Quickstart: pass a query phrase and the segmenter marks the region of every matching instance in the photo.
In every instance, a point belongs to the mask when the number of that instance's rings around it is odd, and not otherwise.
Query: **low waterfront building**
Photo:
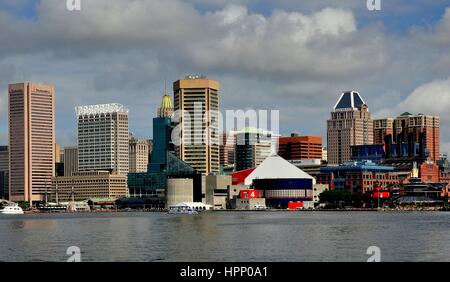
[[[256,168],[250,168],[245,170],[239,171],[237,171],[231,174],[232,180],[232,185],[237,185],[244,184],[245,180],[255,169]]]
[[[424,182],[419,178],[411,178],[408,183],[403,185],[403,190],[402,195],[395,201],[400,205],[442,205],[448,201],[448,183],[438,183]]]
[[[313,186],[315,183],[315,179],[311,176],[277,155],[269,157],[248,176],[245,180],[245,185],[250,185],[256,190],[260,191],[261,198],[265,198],[267,207],[286,209],[288,207],[288,203],[292,201],[313,201]]]
[[[166,152],[166,157],[165,159],[166,163],[157,165],[160,167],[164,167],[164,169],[160,171],[152,171],[149,164],[149,171],[140,173],[128,173],[128,185],[131,197],[165,197],[164,193],[168,186],[168,178],[188,178],[192,179],[194,187],[194,200],[201,202],[202,200],[202,175],[194,170],[193,168],[170,152]]]
[[[322,167],[320,173],[317,178],[317,182],[321,184],[328,184],[331,190],[347,190],[353,192],[361,192],[363,193],[374,190],[376,184],[380,185],[383,188],[400,184],[399,174],[394,171],[394,167],[390,166],[381,166],[369,161],[364,162],[349,162],[343,165],[335,166]]]
[[[89,198],[87,201],[88,205],[94,210],[103,209],[113,209],[117,208],[117,203],[116,205],[117,199],[117,197],[92,197],[94,198]]]
[[[262,198],[237,198],[232,201],[232,209],[241,210],[259,210],[266,209],[266,199]]]
[[[205,181],[205,202],[210,205],[214,207],[214,209],[226,209],[226,205],[228,198],[228,192],[232,185],[232,177],[228,175],[221,175],[211,174],[206,176]]]
[[[108,171],[89,171],[85,172],[74,172],[72,176],[53,177],[51,185],[51,189],[47,191],[47,199],[51,201],[70,201],[74,200],[77,201],[84,200],[95,197],[111,197],[116,198],[128,196],[127,178],[126,175],[111,173]]]
[[[177,179],[168,179],[167,184],[167,193],[166,208],[177,205],[182,202],[194,202],[194,194],[193,179],[187,178],[179,178]]]

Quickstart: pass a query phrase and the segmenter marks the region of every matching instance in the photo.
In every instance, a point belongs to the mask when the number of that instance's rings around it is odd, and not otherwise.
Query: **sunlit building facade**
[[[9,106],[9,147],[10,151],[9,166],[9,178],[10,200],[15,202],[24,201],[31,203],[34,201],[43,201],[45,193],[51,183],[51,179],[55,174],[55,107],[54,86],[45,84],[26,82],[24,83],[10,84],[8,88]]]
[[[107,104],[83,106],[77,107],[76,111],[78,119],[78,152],[79,163],[78,165],[79,171],[84,171],[107,170],[116,172],[120,174],[127,174],[129,171],[129,140],[128,117],[128,109],[122,105],[114,103],[115,104]]]

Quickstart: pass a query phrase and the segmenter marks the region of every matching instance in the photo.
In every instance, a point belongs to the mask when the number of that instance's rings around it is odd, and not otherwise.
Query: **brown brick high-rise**
[[[355,145],[373,144],[373,121],[367,105],[358,92],[355,91],[343,92],[331,113],[331,119],[327,121],[327,133],[328,155],[328,164],[337,165],[351,160],[351,150],[350,146]]]

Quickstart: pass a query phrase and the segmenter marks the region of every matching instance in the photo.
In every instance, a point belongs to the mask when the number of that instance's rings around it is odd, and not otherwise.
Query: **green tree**
[[[18,203],[19,207],[20,207],[24,210],[28,210],[30,207],[30,203],[26,201],[21,201],[19,202]]]
[[[319,195],[320,203],[324,203],[328,208],[338,208],[353,207],[358,208],[363,206],[366,202],[370,200],[367,196],[361,193],[357,192],[352,193],[352,192],[344,190],[326,190]]]

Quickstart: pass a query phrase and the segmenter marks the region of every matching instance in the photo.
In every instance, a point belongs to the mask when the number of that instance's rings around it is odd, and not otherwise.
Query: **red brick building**
[[[379,166],[369,162],[359,163],[354,165],[322,167],[320,173],[317,177],[317,184],[328,184],[331,190],[345,190],[353,192],[360,192],[364,193],[369,191],[373,191],[377,185],[382,188],[386,188],[398,185],[400,181],[399,173],[395,172],[393,167]]]
[[[374,144],[385,144],[385,139],[384,141],[385,136],[389,135],[393,136],[394,132],[393,127],[394,119],[392,118],[386,118],[382,119],[378,119],[374,120]]]
[[[439,166],[432,162],[424,162],[420,165],[419,169],[420,173],[420,177],[423,182],[427,183],[434,182],[432,183],[441,182],[440,171]]]
[[[391,136],[393,143],[418,143],[423,144],[425,151],[424,153],[429,157],[431,161],[436,161],[440,159],[440,119],[438,116],[424,115],[423,114],[415,115],[406,112],[394,119],[389,118],[374,120],[374,144],[385,144],[386,136]]]
[[[303,160],[322,159],[322,136],[299,136],[292,133],[291,137],[279,137],[279,144],[278,155],[287,160]]]

